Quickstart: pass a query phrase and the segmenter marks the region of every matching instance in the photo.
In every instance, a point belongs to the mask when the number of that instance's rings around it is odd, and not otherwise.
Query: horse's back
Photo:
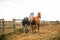
[[[22,25],[25,26],[25,24],[29,25],[30,23],[28,18],[24,18],[22,21]]]

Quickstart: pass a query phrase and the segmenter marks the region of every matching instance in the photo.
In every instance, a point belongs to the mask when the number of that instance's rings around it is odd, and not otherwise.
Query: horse
[[[37,27],[39,33],[40,21],[39,17],[40,19],[41,17],[41,13],[39,11],[38,14],[36,17],[34,16],[31,18],[30,19],[31,28],[33,33],[34,33],[34,31]],[[36,31],[35,30],[35,32],[36,32]]]
[[[27,32],[28,28],[29,24],[30,26],[30,22],[28,17],[24,17],[24,19],[22,21],[22,25],[24,28],[24,33],[27,33],[28,31]]]

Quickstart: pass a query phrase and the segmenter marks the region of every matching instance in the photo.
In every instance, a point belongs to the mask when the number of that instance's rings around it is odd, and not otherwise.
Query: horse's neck
[[[33,16],[29,19],[32,20],[30,21],[35,20],[40,18],[37,16]]]
[[[36,18],[39,18],[39,16],[36,16]]]

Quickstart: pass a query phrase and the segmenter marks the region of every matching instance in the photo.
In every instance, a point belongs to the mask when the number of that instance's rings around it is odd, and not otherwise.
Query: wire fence
[[[21,27],[21,22],[23,20],[19,19],[14,19],[11,21],[5,21],[4,19],[0,19],[0,34],[9,33],[9,32],[13,32]],[[20,21],[20,22],[16,22],[19,21]]]

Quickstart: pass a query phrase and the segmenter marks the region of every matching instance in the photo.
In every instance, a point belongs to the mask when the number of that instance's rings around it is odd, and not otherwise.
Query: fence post
[[[13,24],[12,31],[14,32],[15,25],[14,22],[15,24],[15,19],[13,19]]]
[[[4,32],[4,19],[2,19],[2,32]]]

